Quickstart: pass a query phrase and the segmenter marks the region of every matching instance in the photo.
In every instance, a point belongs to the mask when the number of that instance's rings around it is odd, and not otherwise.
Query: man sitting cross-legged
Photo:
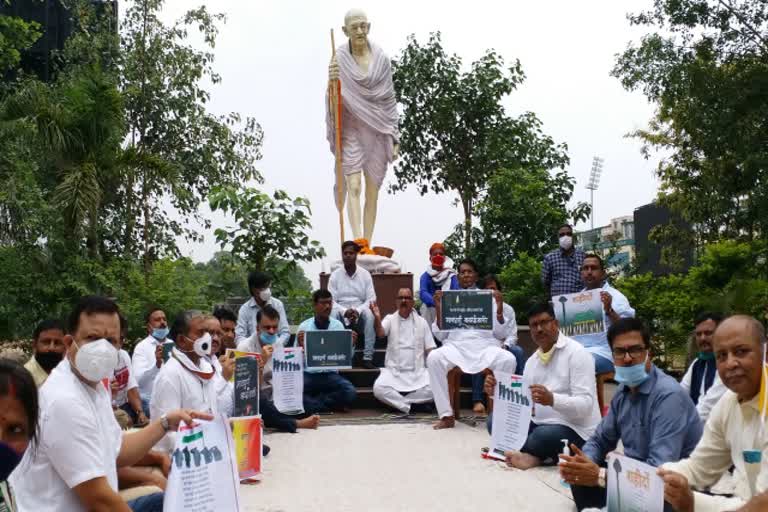
[[[304,375],[304,405],[305,413],[312,414],[319,412],[343,411],[356,399],[356,390],[352,383],[343,377],[335,370],[311,369],[306,369]],[[306,320],[299,325],[296,337],[299,345],[304,347],[305,333],[310,331],[327,330],[345,330],[344,325],[338,320],[330,317],[333,306],[333,298],[330,292],[326,290],[318,290],[313,293],[313,300],[314,316]],[[357,340],[357,334],[352,330],[352,338],[354,344]]]
[[[544,302],[529,309],[528,316],[531,336],[539,348],[529,360],[524,370],[523,379],[530,387],[536,415],[531,418],[528,438],[520,451],[511,451],[505,453],[508,465],[524,470],[544,464],[556,464],[563,446],[561,440],[566,439],[580,448],[594,432],[600,418],[597,402],[594,373],[594,361],[591,355],[581,344],[559,332],[559,325],[550,302]],[[493,375],[488,375],[485,384],[486,392],[492,396],[496,381]],[[493,416],[489,416],[488,427],[490,433]]]
[[[434,426],[435,429],[454,428],[455,420],[449,397],[447,375],[449,371],[458,366],[465,373],[474,374],[487,370],[514,373],[516,368],[516,359],[511,353],[501,348],[499,340],[504,340],[507,333],[505,323],[509,320],[504,317],[501,292],[492,291],[494,299],[492,308],[493,324],[492,331],[486,331],[469,329],[444,332],[438,327],[442,322],[442,310],[441,306],[442,290],[435,293],[436,321],[431,328],[437,338],[443,342],[443,346],[429,353],[427,363],[431,386],[440,419]],[[464,285],[471,281],[476,283],[477,279],[476,263],[466,259],[459,264],[460,283],[464,289],[472,288]]]
[[[382,319],[378,306],[375,302],[371,304],[377,337],[388,337],[385,365],[373,386],[374,396],[382,402],[406,414],[410,414],[411,404],[427,403],[433,400],[425,362],[427,354],[436,347],[431,330],[426,321],[415,312],[413,294],[409,288],[401,288],[398,292],[397,299],[398,311]]]
[[[368,369],[377,369],[373,362],[375,339],[375,335],[372,314],[369,307],[371,302],[377,300],[371,275],[367,270],[357,265],[357,256],[360,248],[354,241],[346,241],[341,245],[343,266],[333,271],[329,277],[327,288],[333,299],[333,316],[363,338],[364,343],[362,367]]]
[[[766,349],[765,330],[760,322],[749,316],[733,316],[723,321],[715,330],[713,344],[718,373],[727,390],[711,411],[705,426],[703,436],[688,459],[666,464],[658,471],[665,481],[665,498],[677,512],[717,512],[725,510],[748,510],[746,503],[755,496],[768,490],[768,439],[765,435],[760,412],[760,392]],[[734,467],[735,488],[733,497],[714,496],[692,491],[691,487],[704,490],[714,485],[730,467]],[[768,510],[764,508],[753,508],[753,510]]]
[[[260,379],[260,410],[266,427],[276,429],[280,431],[295,433],[297,428],[306,429],[315,429],[319,426],[320,417],[314,414],[304,418],[296,418],[279,411],[274,404],[272,383],[273,373],[273,361],[272,356],[275,345],[283,342],[278,338],[280,319],[279,311],[267,304],[257,314],[257,329],[255,334],[241,343],[237,348],[242,351],[261,354],[260,365],[261,372]]]

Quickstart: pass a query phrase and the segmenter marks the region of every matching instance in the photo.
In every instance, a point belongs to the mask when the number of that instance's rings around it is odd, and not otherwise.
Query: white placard
[[[491,446],[488,455],[494,458],[504,460],[504,452],[511,450],[520,450],[527,440],[532,412],[532,399],[529,387],[523,380],[522,376],[501,372],[495,372],[496,384],[494,391],[493,416]]]
[[[196,420],[193,426],[181,425],[176,437],[176,445],[172,455],[172,468],[169,476],[164,499],[163,512],[206,512],[229,511],[236,512],[240,511],[239,494],[239,480],[233,438],[228,422],[222,414],[211,421]]]
[[[664,482],[656,473],[657,469],[645,463],[614,453],[609,454],[607,461],[607,511],[612,512],[631,511],[654,512],[664,512]]]
[[[272,381],[274,406],[281,412],[285,414],[300,414],[304,412],[303,403],[303,384],[304,356],[302,347],[283,347],[278,343],[273,354]]]

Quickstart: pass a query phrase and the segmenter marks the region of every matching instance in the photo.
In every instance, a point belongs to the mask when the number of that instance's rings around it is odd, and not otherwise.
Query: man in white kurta
[[[382,321],[380,310],[375,302],[371,304],[377,336],[387,338],[387,349],[385,359],[385,366],[374,383],[373,390],[374,396],[382,402],[406,414],[410,414],[411,404],[432,402],[433,397],[429,384],[429,377],[425,363],[427,354],[436,346],[430,327],[424,319],[415,313],[413,291],[407,288],[401,288],[398,292],[397,298],[398,312],[386,316]]]
[[[168,362],[163,365],[155,381],[150,402],[151,417],[156,418],[171,410],[182,408],[195,410],[216,415],[220,410],[214,377],[216,373],[206,355],[210,355],[210,340],[207,348],[208,354],[202,353],[195,342],[206,336],[210,337],[205,328],[206,315],[198,311],[188,311],[181,313],[174,324],[174,339],[176,346],[172,351]],[[175,445],[175,432],[169,432],[154,448],[163,451],[172,451]]]
[[[443,292],[439,291],[435,293],[436,319],[432,326],[433,334],[444,343],[442,347],[431,352],[427,359],[427,364],[431,386],[440,420],[434,425],[434,429],[453,428],[455,421],[449,397],[447,375],[450,370],[458,366],[464,373],[475,374],[488,369],[494,372],[500,371],[512,374],[516,368],[516,359],[511,353],[501,348],[500,343],[508,334],[506,323],[508,319],[504,318],[502,297],[499,291],[487,291],[494,297],[492,308],[493,324],[491,331],[467,329],[465,330],[441,331],[439,326],[442,322],[441,298]],[[459,264],[459,284],[464,289],[471,289],[478,277],[475,262],[466,259]]]
[[[149,401],[152,394],[154,382],[163,364],[162,351],[162,346],[165,342],[169,331],[166,316],[162,310],[155,308],[149,310],[145,317],[148,336],[137,344],[134,348],[132,359],[132,366],[133,374],[139,385],[139,392],[142,400]]]
[[[678,462],[664,464],[659,472],[665,480],[665,498],[678,512],[716,512],[739,509],[755,495],[768,491],[768,442],[760,412],[760,397],[761,379],[768,378],[768,369],[764,364],[766,344],[764,329],[758,320],[745,316],[735,316],[723,321],[714,333],[714,347],[720,377],[728,389],[712,410],[704,427],[703,436],[689,457]],[[732,465],[734,469],[733,478],[735,482],[734,497],[713,496],[698,492],[692,492],[692,488],[704,490],[714,485]]]
[[[370,309],[370,304],[376,300],[376,296],[371,275],[368,271],[357,265],[357,255],[360,248],[355,242],[347,241],[342,244],[342,258],[343,266],[333,271],[330,276],[327,287],[333,298],[333,308],[332,315],[360,336],[364,336],[363,367],[369,369],[375,369],[373,362],[375,339],[373,316]]]

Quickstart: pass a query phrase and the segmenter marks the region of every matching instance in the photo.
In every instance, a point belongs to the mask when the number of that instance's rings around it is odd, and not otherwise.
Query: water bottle
[[[569,447],[569,440],[567,439],[560,439],[563,444],[563,449],[561,453],[564,455],[568,456],[572,455]],[[563,487],[567,488],[571,488],[568,482],[561,478],[560,483]]]

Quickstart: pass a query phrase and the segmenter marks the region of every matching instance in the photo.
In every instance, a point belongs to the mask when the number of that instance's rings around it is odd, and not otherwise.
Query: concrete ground
[[[325,421],[317,431],[301,431],[297,434],[267,434],[264,441],[273,449],[265,461],[264,477],[260,483],[240,486],[245,512],[374,511],[437,511],[441,512],[500,509],[522,511],[575,511],[569,491],[561,485],[555,468],[542,468],[524,472],[506,467],[503,463],[480,458],[480,448],[489,445],[490,439],[482,422],[473,427],[458,422],[456,429],[434,431],[428,423],[400,424],[396,423],[328,425]]]

